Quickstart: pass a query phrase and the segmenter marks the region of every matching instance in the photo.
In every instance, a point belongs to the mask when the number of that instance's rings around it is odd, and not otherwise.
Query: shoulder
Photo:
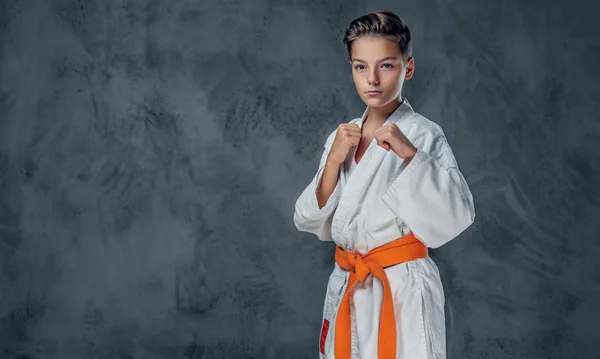
[[[441,126],[418,112],[414,112],[406,118],[397,122],[398,126],[409,139],[412,138],[425,140],[430,139],[436,139],[445,138],[445,134]]]
[[[442,127],[438,124],[421,114],[416,112],[404,120],[399,121],[398,126],[405,135],[416,147],[429,154],[435,158],[448,164],[452,165],[454,161],[454,156]]]
[[[359,123],[361,120],[360,116],[359,118],[355,118],[349,121],[348,123],[355,124]]]

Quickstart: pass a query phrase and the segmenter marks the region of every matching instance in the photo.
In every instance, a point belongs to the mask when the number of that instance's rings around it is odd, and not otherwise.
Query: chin
[[[363,98],[363,102],[368,106],[372,108],[375,108],[384,106],[394,99],[369,98]]]

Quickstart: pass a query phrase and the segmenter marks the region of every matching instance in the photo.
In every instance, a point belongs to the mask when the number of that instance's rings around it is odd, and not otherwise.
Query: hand
[[[374,135],[378,145],[384,148],[388,151],[392,150],[401,158],[409,161],[413,158],[417,151],[416,147],[409,140],[400,130],[396,124],[388,124],[376,130]]]
[[[361,128],[356,124],[352,124],[348,123],[339,125],[337,130],[336,135],[330,150],[329,149],[328,161],[337,165],[341,164],[346,158],[351,147],[359,144],[361,137]]]

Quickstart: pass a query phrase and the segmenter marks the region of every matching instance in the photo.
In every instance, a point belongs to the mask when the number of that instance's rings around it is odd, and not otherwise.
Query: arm
[[[322,209],[328,202],[336,188],[338,183],[339,177],[340,164],[334,163],[327,157],[324,169],[322,169],[318,175],[322,174],[322,180],[316,182],[321,184],[317,185],[317,189],[316,194],[319,208]]]
[[[459,169],[449,145],[443,135],[438,135],[433,142],[430,151],[419,149],[408,165],[392,183],[382,197],[383,202],[396,214],[421,241],[431,248],[439,247],[455,238],[473,223],[475,216],[473,198],[467,183]]]
[[[319,169],[311,182],[304,190],[297,200],[295,206],[295,210],[293,218],[296,228],[301,231],[315,234],[322,241],[331,241],[331,222],[333,215],[338,203],[341,189],[339,182],[339,164],[328,162],[328,151],[326,146],[321,157]]]

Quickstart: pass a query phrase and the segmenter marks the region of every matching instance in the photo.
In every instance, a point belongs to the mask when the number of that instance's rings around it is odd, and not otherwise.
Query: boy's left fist
[[[417,149],[410,141],[400,130],[396,124],[388,124],[376,130],[374,136],[377,141],[377,144],[388,151],[392,150],[394,152],[402,159],[409,161],[413,158],[417,151]]]

